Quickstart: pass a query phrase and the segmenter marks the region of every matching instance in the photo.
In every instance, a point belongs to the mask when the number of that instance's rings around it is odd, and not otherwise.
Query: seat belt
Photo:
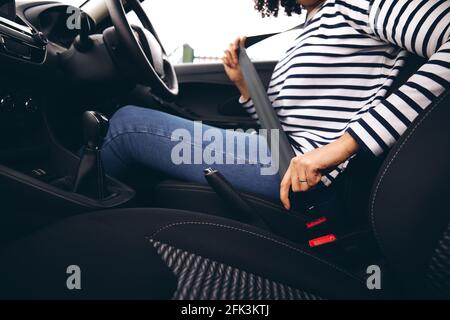
[[[295,157],[295,153],[281,124],[277,114],[270,101],[265,88],[258,74],[254,65],[250,59],[244,47],[239,47],[239,61],[243,76],[251,95],[257,115],[258,115],[260,123],[262,129],[266,129],[268,131],[267,138],[268,145],[272,154],[272,161],[275,166],[278,164],[280,178],[283,179],[284,176],[290,165],[291,160]],[[278,130],[278,141],[271,141],[271,134],[272,130]],[[278,152],[273,152],[273,148],[278,147]]]
[[[242,72],[255,106],[256,112],[260,120],[261,128],[267,130],[267,140],[272,156],[272,166],[278,166],[278,172],[281,180],[288,169],[291,161],[295,155],[287,136],[271,103],[261,80],[253,64],[248,56],[244,47],[239,48],[239,60]],[[216,170],[210,168],[205,171],[205,177],[208,183],[215,192],[238,213],[229,212],[229,217],[250,224],[255,225],[266,230],[270,230],[270,228],[261,214],[251,207],[238,191],[227,181],[227,179]],[[271,134],[273,130],[277,130],[278,136],[278,141],[271,141]],[[276,146],[279,152],[273,152]]]
[[[260,35],[252,36],[247,37],[246,44],[247,47],[249,47],[260,42],[269,38],[275,36],[286,33],[292,31],[302,29],[304,29],[305,25],[305,23],[303,23],[301,24],[296,26],[287,30],[286,30],[279,32],[272,33]]]

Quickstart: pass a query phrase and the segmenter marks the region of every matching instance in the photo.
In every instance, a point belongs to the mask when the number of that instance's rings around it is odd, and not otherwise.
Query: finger
[[[231,69],[230,65],[229,64],[228,60],[225,56],[224,58],[223,56],[222,61],[225,69]]]
[[[291,175],[291,188],[293,192],[300,192],[301,190],[301,185],[299,180],[300,180],[298,173],[298,169],[297,166],[298,162],[296,158],[294,158],[291,162],[292,167],[293,169]]]
[[[312,188],[316,186],[320,183],[322,176],[321,172],[315,171],[306,170],[306,173],[308,184],[309,187]]]
[[[224,52],[227,59],[231,62],[232,60],[232,55],[230,51],[229,50],[225,50]]]
[[[297,174],[291,176],[291,188],[294,193],[297,193],[302,191],[302,185],[299,181],[299,178]]]
[[[309,190],[309,186],[307,177],[305,169],[306,168],[300,167],[298,173],[300,186],[300,190],[301,192],[305,192]]]
[[[231,67],[227,58],[225,57],[222,58],[222,59],[224,67],[230,69],[231,69]]]
[[[236,48],[235,44],[230,44],[230,46],[229,51],[231,52],[232,60],[235,65],[238,65],[239,61],[238,62],[237,50],[237,46]]]
[[[226,50],[225,53],[225,59],[227,63],[227,65],[231,68],[235,68],[235,66],[233,62],[233,60],[231,52],[228,50]]]
[[[290,173],[290,169],[288,169],[281,183],[280,188],[280,199],[283,205],[286,210],[290,210],[291,207],[289,197],[289,192],[291,184]]]

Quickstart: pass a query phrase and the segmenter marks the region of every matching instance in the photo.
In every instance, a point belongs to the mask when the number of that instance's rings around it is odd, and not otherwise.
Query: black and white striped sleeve
[[[244,100],[242,96],[239,100],[239,102],[243,107],[250,115],[253,119],[257,120],[259,119],[252,99]]]
[[[450,76],[450,0],[355,0],[348,3],[364,5],[368,6],[367,17],[371,31],[377,38],[403,48],[410,52],[430,59],[427,63],[401,87],[349,126],[348,131],[364,149],[369,150],[375,155],[379,155],[390,148],[424,109],[428,108],[435,101],[449,88]],[[359,21],[365,13],[355,9],[354,14]]]

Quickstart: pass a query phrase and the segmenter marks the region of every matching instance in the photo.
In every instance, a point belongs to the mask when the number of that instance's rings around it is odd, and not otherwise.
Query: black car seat
[[[315,251],[255,227],[218,217],[167,209],[126,209],[81,215],[59,223],[19,241],[0,254],[0,298],[52,298],[75,299],[108,298],[201,299],[288,299],[399,298],[450,298],[450,213],[448,200],[450,196],[450,125],[450,97],[448,92],[419,117],[388,155],[375,182],[370,201],[369,215],[373,231],[386,262],[381,264],[381,290],[368,290],[366,265],[362,262],[358,272],[351,272],[323,257]],[[65,272],[70,265],[77,265],[81,271],[80,290],[70,290],[65,286],[69,275]]]

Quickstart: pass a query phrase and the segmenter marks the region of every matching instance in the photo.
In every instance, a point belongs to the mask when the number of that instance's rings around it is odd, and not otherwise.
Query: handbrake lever
[[[270,229],[266,222],[262,218],[247,202],[241,195],[229,182],[219,171],[211,168],[204,170],[206,180],[211,187],[233,210],[230,214],[230,218],[252,225],[259,227],[262,229],[269,231]]]

